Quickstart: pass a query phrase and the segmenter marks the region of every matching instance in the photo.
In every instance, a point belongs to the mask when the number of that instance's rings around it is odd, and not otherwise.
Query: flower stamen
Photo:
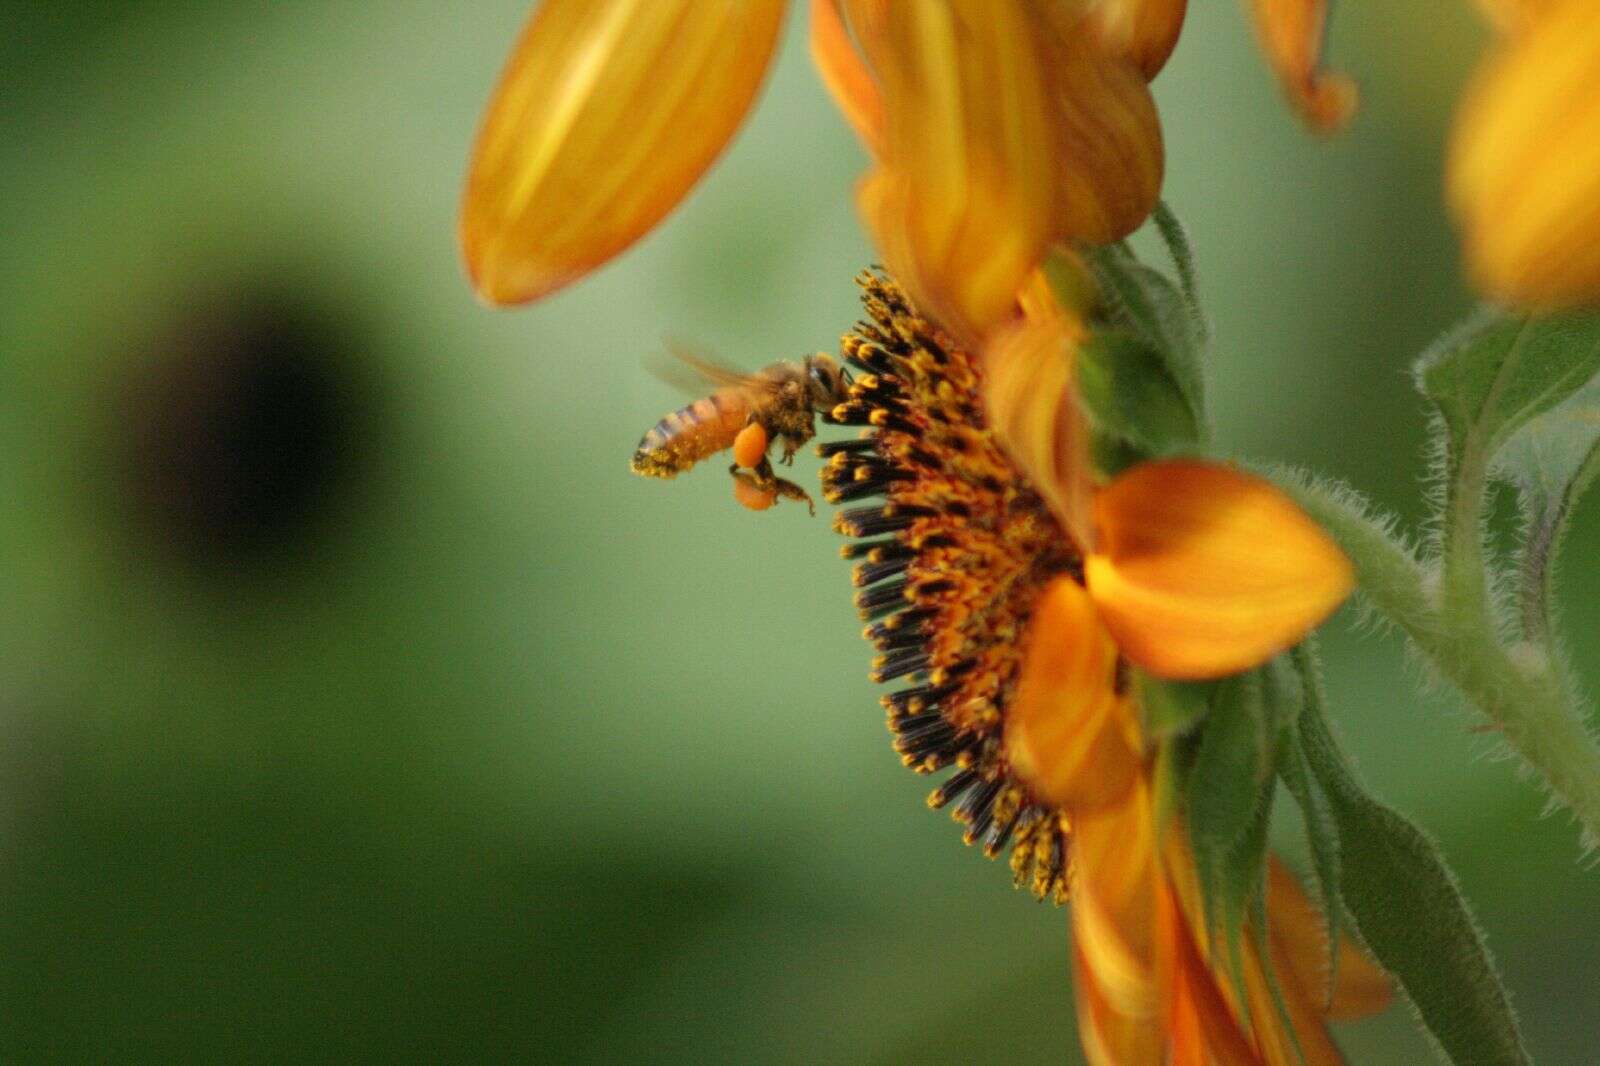
[[[1040,592],[1063,573],[1082,582],[1082,558],[1041,500],[1002,452],[985,422],[980,401],[982,365],[913,309],[902,291],[884,276],[867,272],[858,278],[868,318],[843,339],[840,352],[858,371],[847,400],[825,415],[826,422],[864,427],[861,438],[822,444],[824,496],[835,505],[877,497],[880,503],[841,510],[834,529],[858,540],[841,551],[854,561],[855,604],[869,624],[863,635],[878,650],[870,671],[874,681],[909,685],[882,698],[897,754],[918,773],[956,770],[927,797],[930,808],[947,809],[964,825],[963,839],[994,859],[1009,846],[1015,882],[1041,899],[1066,899],[1069,820],[1061,810],[1040,802],[1013,772],[1000,739],[1003,715],[1021,668],[1028,624]]]

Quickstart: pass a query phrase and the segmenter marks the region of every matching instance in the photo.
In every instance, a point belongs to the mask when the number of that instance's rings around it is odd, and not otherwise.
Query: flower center
[[[871,675],[876,682],[910,682],[882,699],[904,763],[922,773],[956,769],[927,799],[966,825],[964,839],[994,858],[1009,845],[1015,881],[1042,899],[1065,900],[1068,823],[1065,814],[1038,801],[1014,775],[1004,755],[1001,734],[1005,710],[1020,671],[1028,622],[1039,594],[1052,579],[1066,572],[1082,581],[1081,560],[1043,502],[1006,457],[985,423],[979,398],[982,366],[912,308],[900,288],[883,276],[865,273],[857,279],[869,317],[842,339],[841,354],[859,371],[846,400],[824,416],[829,423],[867,427],[861,438],[822,444],[824,496],[833,504],[878,497],[882,502],[840,510],[833,524],[840,533],[858,539],[843,549],[844,557],[859,560],[854,572],[857,608],[869,623],[864,634],[879,650]]]

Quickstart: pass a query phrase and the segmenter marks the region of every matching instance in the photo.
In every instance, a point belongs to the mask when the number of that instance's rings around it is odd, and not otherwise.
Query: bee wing
[[[647,368],[662,381],[690,395],[702,396],[710,389],[736,388],[754,394],[773,391],[774,383],[764,377],[719,363],[701,350],[670,340],[667,345],[667,356],[647,358]]]

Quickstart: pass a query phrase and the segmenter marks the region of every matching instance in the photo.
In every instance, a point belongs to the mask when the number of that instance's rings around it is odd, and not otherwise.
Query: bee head
[[[829,409],[845,400],[851,380],[849,374],[844,370],[828,355],[819,353],[806,358],[804,362],[807,374],[810,397],[813,407],[819,409]]]

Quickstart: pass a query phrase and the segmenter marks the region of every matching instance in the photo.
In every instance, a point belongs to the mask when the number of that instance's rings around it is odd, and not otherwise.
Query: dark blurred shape
[[[149,351],[132,362],[124,385],[126,432],[113,437],[125,443],[125,461],[119,466],[140,534],[158,551],[201,570],[234,573],[241,567],[258,567],[298,555],[326,529],[355,484],[368,449],[372,406],[362,331],[305,296],[261,288],[222,295],[177,314]]]

